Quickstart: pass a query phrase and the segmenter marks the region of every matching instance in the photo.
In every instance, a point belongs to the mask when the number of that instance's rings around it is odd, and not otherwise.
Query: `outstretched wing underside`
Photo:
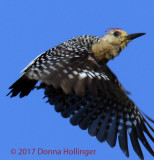
[[[110,97],[105,96],[94,96],[88,92],[83,96],[77,96],[73,90],[70,94],[65,94],[62,89],[56,90],[51,86],[49,87],[45,87],[45,96],[48,97],[48,102],[52,105],[54,105],[57,112],[61,112],[61,115],[65,118],[70,117],[70,121],[72,125],[79,125],[81,129],[88,129],[89,134],[96,137],[100,142],[106,141],[111,147],[115,147],[117,136],[118,138],[120,147],[127,157],[129,155],[127,137],[127,133],[129,133],[132,145],[135,151],[142,160],[143,158],[143,154],[138,140],[140,140],[149,152],[154,156],[154,153],[147,140],[144,134],[145,132],[154,143],[154,138],[149,131],[146,125],[147,123],[153,133],[154,131],[146,120],[142,115],[136,106],[132,102],[128,105],[121,105],[121,103],[115,100]]]

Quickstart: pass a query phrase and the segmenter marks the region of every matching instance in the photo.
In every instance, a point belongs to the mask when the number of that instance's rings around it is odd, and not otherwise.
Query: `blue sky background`
[[[58,160],[93,160],[106,159],[111,160],[116,159],[123,160],[127,159],[121,151],[118,142],[114,149],[110,148],[106,142],[102,144],[98,142],[96,138],[89,137],[87,131],[83,131],[78,127],[74,127],[69,123],[69,119],[65,119],[59,114],[54,111],[54,107],[47,104],[42,98],[44,94],[42,90],[38,91],[33,91],[29,96],[22,99],[16,97],[12,99],[5,96],[9,91],[8,87],[19,78],[21,70],[32,60],[38,55],[56,45],[73,37],[86,34],[102,36],[108,28],[121,28],[125,30],[129,33],[146,32],[146,35],[137,39],[130,43],[126,49],[113,61],[108,64],[117,76],[126,89],[132,93],[130,96],[135,103],[147,114],[151,117],[154,117],[154,28],[154,1],[134,0],[125,1],[123,0],[109,1],[97,0],[80,0],[76,1],[64,0],[27,0],[23,1],[19,0],[0,0],[0,43],[1,53],[0,74],[1,74],[0,101],[0,159],[7,160]],[[13,148],[17,149],[21,148],[32,149],[30,148],[56,149],[68,148],[90,149],[96,150],[96,154],[92,156],[66,156],[38,155],[11,155],[10,150]],[[129,139],[130,160],[139,159],[132,148]],[[141,145],[146,159],[152,160],[152,156],[145,150],[143,145]],[[153,143],[150,144],[154,147]]]

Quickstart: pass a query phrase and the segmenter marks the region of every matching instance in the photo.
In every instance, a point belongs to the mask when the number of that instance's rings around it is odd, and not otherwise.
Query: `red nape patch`
[[[117,28],[109,28],[104,32],[108,32],[114,30],[112,31],[117,30],[121,31],[123,29]]]

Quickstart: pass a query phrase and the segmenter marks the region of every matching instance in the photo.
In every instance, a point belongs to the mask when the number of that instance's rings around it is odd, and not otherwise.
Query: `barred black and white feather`
[[[118,136],[119,145],[121,149],[127,157],[129,157],[128,142],[127,132],[129,134],[133,148],[140,158],[140,159],[144,159],[142,151],[138,140],[140,140],[147,150],[154,156],[154,152],[147,140],[144,134],[147,134],[153,143],[154,142],[154,138],[150,132],[149,129],[154,132],[153,128],[152,128],[136,106],[131,100],[126,105],[117,100],[112,98],[105,95],[101,95],[94,96],[88,92],[83,96],[77,96],[73,90],[70,94],[65,94],[62,89],[56,90],[52,86],[48,87],[45,87],[45,96],[48,97],[48,102],[55,107],[56,112],[60,112],[65,119],[70,117],[70,121],[72,125],[78,125],[82,130],[88,129],[88,133],[92,136],[96,136],[97,139],[101,142],[107,141],[107,142],[111,147],[115,147],[117,138]],[[148,124],[148,129],[146,125],[146,124]]]

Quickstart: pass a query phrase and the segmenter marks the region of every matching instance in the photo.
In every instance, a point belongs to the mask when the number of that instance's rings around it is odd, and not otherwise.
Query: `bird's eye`
[[[120,36],[121,33],[117,31],[116,31],[112,34],[116,37]]]

